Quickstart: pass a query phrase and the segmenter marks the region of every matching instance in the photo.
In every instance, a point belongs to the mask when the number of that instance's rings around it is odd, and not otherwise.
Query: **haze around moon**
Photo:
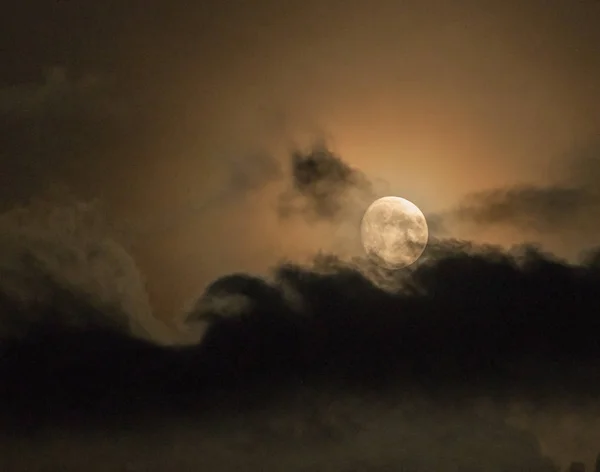
[[[404,198],[393,196],[387,196],[374,201],[365,212],[361,222],[361,240],[366,254],[378,264],[388,269],[399,269],[413,264],[422,254],[428,242],[428,227],[425,216],[417,206]]]

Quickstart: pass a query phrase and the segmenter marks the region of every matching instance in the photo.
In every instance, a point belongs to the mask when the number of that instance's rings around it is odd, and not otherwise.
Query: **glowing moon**
[[[383,266],[390,269],[398,269],[412,264],[421,256],[428,242],[428,226],[424,215],[418,207],[408,200],[393,196],[387,196],[374,201],[365,212],[361,224],[361,237],[363,246],[367,255]]]

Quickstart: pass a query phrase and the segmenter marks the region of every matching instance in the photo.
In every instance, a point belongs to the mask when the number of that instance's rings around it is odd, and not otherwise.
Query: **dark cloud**
[[[62,326],[84,327],[90,329],[104,326],[119,327],[122,331],[163,342],[169,335],[161,329],[161,325],[152,315],[143,279],[134,260],[120,242],[118,233],[111,224],[99,202],[79,202],[62,193],[62,200],[41,199],[33,201],[28,205],[0,214],[0,296],[3,300],[0,315],[0,337],[21,336],[38,323]]]
[[[58,312],[114,318],[115,305],[98,305],[89,295],[80,297],[62,281],[51,278],[42,284],[52,296],[18,308],[5,299],[3,320],[30,319],[28,330],[4,337],[0,365],[2,379],[0,411],[5,418],[31,425],[45,418],[58,425],[67,408],[71,419],[109,418],[127,412],[146,415],[201,415],[207,404],[225,420],[234,405],[261,406],[255,423],[265,423],[269,410],[291,412],[288,400],[305,387],[314,392],[339,391],[338,399],[372,394],[374,405],[391,395],[412,395],[434,405],[436,430],[422,416],[424,411],[408,400],[405,413],[385,406],[377,420],[356,418],[359,428],[354,434],[350,426],[289,425],[293,428],[308,428],[307,442],[321,435],[346,446],[361,437],[374,449],[375,436],[404,442],[403,454],[385,459],[396,465],[405,460],[420,467],[427,456],[460,463],[475,456],[457,443],[443,443],[444,434],[466,438],[473,428],[484,428],[467,443],[482,441],[478,460],[513,467],[520,461],[536,470],[551,470],[534,444],[521,438],[508,448],[526,446],[530,450],[495,456],[486,444],[499,444],[500,422],[485,434],[485,424],[470,425],[464,416],[445,424],[445,413],[467,405],[481,397],[490,398],[502,419],[513,402],[531,401],[543,409],[540,398],[573,404],[591,400],[600,390],[595,373],[597,369],[600,298],[596,289],[600,281],[597,250],[584,264],[571,265],[528,245],[509,252],[460,241],[434,241],[421,262],[410,269],[379,274],[395,281],[386,290],[369,277],[369,261],[343,261],[333,255],[321,254],[312,265],[282,264],[266,279],[244,274],[231,274],[212,283],[187,317],[188,326],[206,322],[209,326],[200,345],[165,348],[129,336],[119,325],[66,323]],[[373,414],[372,408],[351,406],[351,415]],[[414,443],[403,431],[414,436],[422,419],[423,437]],[[368,429],[374,420],[381,433]],[[37,269],[30,267],[23,274],[37,274]],[[32,314],[47,313],[43,319]]]
[[[20,422],[25,417],[34,424],[48,418],[55,424],[67,411],[84,421],[97,415],[105,420],[126,411],[149,415],[197,414],[208,402],[221,401],[225,417],[235,403],[277,402],[282,389],[313,388],[317,391],[376,392],[377,399],[389,392],[415,392],[445,408],[482,396],[491,397],[500,409],[519,401],[539,402],[540,395],[549,395],[551,400],[579,402],[600,392],[596,376],[600,301],[596,288],[600,282],[599,251],[591,249],[581,264],[571,265],[530,245],[507,251],[466,241],[432,238],[419,263],[400,271],[383,270],[365,257],[346,261],[333,254],[319,254],[310,266],[282,262],[267,278],[235,273],[212,282],[190,311],[183,327],[190,333],[171,333],[152,316],[142,276],[114,230],[94,205],[79,203],[75,197],[59,192],[61,201],[44,199],[3,214],[0,220],[0,326],[0,373],[4,380],[0,395],[0,416]],[[309,221],[334,221],[359,215],[375,196],[372,183],[359,171],[348,166],[325,146],[314,146],[308,153],[296,152],[291,156],[291,190],[281,199],[281,217],[300,216]],[[537,229],[572,224],[564,216],[568,213],[585,221],[592,184],[549,187],[521,187],[478,195],[460,215],[479,224],[514,222]],[[275,160],[263,153],[232,164],[231,183],[218,196],[162,221],[165,229],[202,209],[285,178]],[[421,461],[428,447],[444,450],[440,438],[427,443],[425,428],[418,445],[396,430],[413,451],[389,460],[431,467],[435,464]],[[522,438],[515,442],[530,449],[515,456],[536,470],[551,470],[534,443]],[[346,427],[333,430],[319,426],[305,435],[346,435]],[[461,422],[442,428],[446,433],[466,435]],[[463,461],[473,453],[464,451],[452,459],[448,448],[442,461]],[[201,339],[202,343],[168,347],[157,345]],[[440,234],[444,221],[438,218],[434,225]]]
[[[599,302],[593,288],[598,276],[595,266],[570,266],[532,247],[524,247],[507,254],[500,250],[464,244],[442,247],[416,268],[398,275],[401,288],[391,292],[380,289],[356,267],[331,258],[321,258],[314,268],[286,265],[277,270],[273,282],[228,277],[219,283],[219,291],[251,298],[253,302],[249,312],[240,311],[240,331],[247,336],[239,349],[248,349],[250,340],[261,348],[253,354],[246,352],[241,358],[262,368],[276,359],[286,358],[288,367],[295,364],[326,372],[329,378],[340,376],[364,380],[398,375],[402,383],[414,374],[438,382],[449,382],[448,388],[457,387],[461,379],[469,378],[471,387],[475,388],[475,378],[482,382],[497,381],[506,375],[516,381],[514,369],[520,360],[527,359],[538,366],[517,382],[532,382],[531,387],[541,386],[537,382],[550,381],[547,363],[551,358],[554,371],[559,372],[575,359],[583,365],[594,360],[595,344],[593,332],[599,321],[594,314]],[[304,316],[289,317],[293,310],[281,302],[286,298],[275,290],[283,284],[293,289],[303,301]],[[218,321],[207,335],[207,345],[213,345],[232,323],[232,317],[220,329]],[[278,330],[279,336],[272,336],[269,330]],[[240,356],[222,356],[233,361]],[[263,315],[268,330],[263,332]],[[283,351],[279,342],[286,338]]]
[[[234,378],[239,375],[237,361],[244,360],[244,377],[269,371],[280,358],[295,359],[286,364],[286,374],[292,371],[330,371],[332,378],[339,374],[367,382],[379,377],[404,382],[413,377],[405,369],[412,363],[429,365],[426,370],[417,369],[412,373],[456,387],[461,385],[461,378],[479,379],[485,385],[486,380],[507,375],[521,357],[532,353],[541,370],[533,373],[545,376],[545,362],[552,362],[555,369],[578,358],[582,363],[594,361],[597,348],[595,341],[596,313],[600,303],[594,287],[598,280],[597,254],[583,265],[569,265],[528,245],[507,254],[496,248],[449,242],[430,248],[423,262],[408,270],[387,273],[399,281],[395,290],[384,290],[374,283],[356,263],[341,261],[334,256],[321,255],[310,268],[289,263],[276,268],[270,281],[243,274],[227,276],[210,285],[203,298],[239,296],[249,300],[233,317],[210,312],[211,306],[200,303],[188,316],[192,323],[209,314],[214,321],[199,349],[209,358],[228,365]],[[236,351],[241,348],[245,353],[219,355],[220,344]],[[229,331],[243,337],[244,342],[230,343]],[[291,302],[291,292],[303,302],[300,306]],[[471,333],[468,342],[464,340],[464,329]],[[41,305],[51,305],[51,301],[40,300]],[[272,330],[278,331],[277,337],[269,334]]]
[[[280,197],[279,208],[279,213],[282,218],[286,218],[299,215],[311,220],[334,220],[347,215],[358,208],[363,210],[372,200],[375,192],[371,183],[361,171],[350,166],[346,163],[323,143],[317,143],[308,152],[296,151],[292,153],[290,166],[291,188]]]
[[[584,442],[600,444],[597,403],[600,251],[592,250],[575,266],[527,245],[507,252],[462,241],[431,241],[420,263],[401,271],[388,271],[360,258],[349,261],[321,253],[311,265],[281,264],[267,277],[232,274],[212,283],[187,316],[188,327],[208,326],[202,343],[184,347],[156,346],[161,334],[149,309],[143,278],[119,237],[80,196],[109,194],[142,237],[170,230],[202,212],[260,189],[283,176],[274,161],[251,153],[260,106],[282,102],[293,130],[297,115],[322,116],[341,131],[339,138],[356,150],[366,141],[383,150],[375,167],[386,168],[386,149],[413,157],[412,169],[426,169],[434,186],[468,170],[484,166],[483,180],[494,173],[494,156],[530,148],[555,147],[584,138],[594,123],[598,30],[589,2],[534,7],[473,10],[448,3],[438,25],[429,12],[440,11],[442,1],[414,11],[403,2],[381,2],[381,20],[368,16],[374,4],[303,2],[274,10],[272,1],[247,4],[242,11],[227,2],[57,2],[13,1],[0,22],[2,76],[0,92],[0,196],[2,211],[65,182],[74,195],[64,202],[17,209],[0,216],[0,470],[390,470],[553,470],[534,437],[505,424],[506,405],[530,400],[538,413],[554,401],[564,402],[570,415],[579,404],[588,407],[581,431],[550,415],[547,428],[561,457],[580,461]],[[551,185],[525,185],[471,195],[456,214],[476,226],[509,226],[530,234],[586,234],[588,242],[598,242],[598,154]],[[290,187],[278,203],[281,218],[355,223],[375,195],[372,182],[324,146],[294,153],[288,175]],[[151,252],[186,260],[187,266],[226,265],[203,235],[213,232],[220,222],[209,221],[172,244],[148,244]],[[208,152],[232,168],[222,192],[180,205],[187,184],[200,188],[211,171],[202,161]],[[173,271],[166,262],[155,270],[168,293],[197,281],[193,270]],[[222,251],[235,260],[234,247],[252,246],[249,235],[223,227]],[[491,398],[500,412],[485,418],[459,409],[478,395]],[[430,217],[430,229],[441,237],[447,221]],[[227,141],[240,150],[229,162],[220,151]],[[65,64],[37,79],[40,64]],[[161,417],[153,431],[146,431],[148,417]],[[186,431],[170,431],[168,418]],[[505,169],[517,164],[509,155]],[[478,31],[491,41],[477,41]]]
[[[583,219],[587,219],[598,210],[599,203],[598,196],[586,188],[574,188],[557,186],[547,187],[538,187],[530,185],[524,185],[505,189],[499,189],[482,192],[467,196],[463,204],[457,211],[457,216],[461,219],[468,220],[480,225],[503,224],[513,225],[521,228],[539,231],[562,231],[573,226],[577,227]]]
[[[445,408],[425,399],[398,398],[384,403],[378,397],[354,395],[339,391],[329,392],[300,386],[294,394],[270,403],[262,397],[255,404],[239,403],[234,407],[236,414],[231,414],[232,403],[211,399],[211,410],[195,414],[191,421],[145,421],[141,424],[127,426],[121,423],[103,428],[101,435],[87,435],[73,429],[50,435],[37,434],[36,441],[28,440],[18,433],[3,438],[0,465],[11,464],[11,470],[42,470],[50,464],[61,466],[61,470],[122,470],[196,470],[203,465],[215,470],[307,471],[388,470],[434,470],[449,472],[475,467],[496,472],[516,470],[555,472],[552,462],[544,457],[536,440],[532,435],[505,424],[495,415],[480,415],[467,408]],[[17,454],[25,442],[29,451],[42,451],[46,454]],[[67,443],[72,447],[70,454],[59,454],[60,446]],[[100,437],[109,437],[110,441],[103,441]]]
[[[572,157],[562,174],[555,184],[547,185],[517,185],[506,188],[488,190],[466,196],[450,216],[461,222],[471,223],[477,226],[503,226],[516,228],[536,235],[574,235],[582,239],[596,238],[600,233],[599,217],[600,213],[600,151],[598,146],[593,146]]]

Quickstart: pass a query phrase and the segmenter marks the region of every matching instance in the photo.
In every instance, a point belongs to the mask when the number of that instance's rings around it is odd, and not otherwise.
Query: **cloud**
[[[222,317],[235,316],[250,314],[257,308],[264,310],[266,305],[275,306],[277,310],[286,310],[285,304],[279,290],[260,278],[244,274],[231,274],[216,280],[209,285],[202,296],[191,310],[186,323],[192,323],[209,320],[214,321]]]
[[[600,302],[598,295],[600,251],[591,249],[580,264],[571,264],[528,244],[508,251],[461,240],[433,238],[419,263],[400,271],[383,270],[364,257],[346,260],[335,254],[319,253],[310,264],[280,263],[265,278],[239,272],[215,280],[191,308],[180,333],[170,333],[152,316],[141,273],[98,207],[66,196],[64,201],[42,200],[4,214],[0,219],[0,278],[2,342],[0,346],[0,372],[9,388],[0,391],[0,405],[17,405],[6,415],[18,417],[25,410],[35,419],[46,414],[61,416],[68,407],[85,417],[95,411],[105,417],[131,408],[131,398],[153,411],[177,397],[177,408],[198,408],[224,394],[231,401],[251,402],[297,385],[346,391],[415,392],[444,405],[486,395],[500,404],[538,399],[541,394],[563,401],[577,401],[600,391],[596,377]],[[291,189],[295,207],[283,217],[297,216],[309,221],[337,221],[357,215],[373,189],[368,180],[325,148],[292,155]],[[510,209],[478,217],[514,221],[515,211],[540,214],[562,205],[552,198],[580,205],[577,194],[563,193],[567,185],[556,189],[520,188],[513,194],[483,198],[487,210],[498,197]],[[257,158],[256,164],[234,176],[237,188],[250,193],[282,177],[269,159]],[[203,340],[192,345],[160,347],[146,341],[191,342]],[[538,451],[529,449],[531,462],[547,468]],[[441,448],[439,438],[428,443],[424,425],[421,444]],[[445,431],[451,436],[461,427],[449,426]],[[376,434],[363,440],[374,443]],[[410,444],[410,434],[402,436]]]
[[[279,203],[279,214],[281,218],[288,218],[299,215],[312,221],[327,220],[335,220],[348,216],[349,212],[356,211],[357,207],[364,210],[372,200],[375,193],[371,183],[361,171],[348,165],[338,156],[327,148],[324,143],[316,143],[308,152],[296,151],[292,153],[290,166],[291,188],[281,195]]]
[[[4,345],[0,368],[4,381],[0,405],[11,405],[11,417],[27,411],[32,421],[40,415],[61,415],[65,408],[84,416],[100,411],[103,418],[128,410],[131,397],[154,415],[174,398],[183,399],[168,408],[182,408],[187,418],[210,402],[213,407],[257,401],[276,402],[301,388],[372,394],[374,404],[386,401],[387,395],[415,395],[444,409],[489,397],[499,411],[518,402],[532,401],[542,412],[549,405],[538,400],[543,394],[548,402],[577,403],[600,391],[596,378],[600,300],[596,288],[600,282],[597,251],[583,264],[569,264],[528,245],[507,253],[499,248],[452,240],[434,242],[422,262],[409,269],[378,274],[392,281],[386,289],[371,278],[369,260],[344,261],[334,255],[322,254],[311,264],[282,263],[266,278],[241,273],[228,275],[213,282],[187,316],[188,327],[208,323],[202,342],[193,346],[164,348],[140,342],[120,328],[94,323],[85,327],[59,322],[51,338],[33,329]],[[354,459],[382,457],[383,451],[373,449],[377,439],[403,443],[405,454],[385,456],[390,463],[440,458],[438,471],[474,455],[458,443],[445,443],[441,437],[469,437],[465,418],[445,424],[442,410],[421,425],[416,405],[401,414],[393,409],[382,410],[377,420],[359,420],[361,433],[329,426],[319,430],[333,441],[355,441],[363,447]],[[110,318],[119,311],[114,304],[98,304],[81,282],[92,279],[108,286],[123,267],[122,259],[110,259],[112,270],[100,279],[96,268],[91,278],[80,274],[91,267],[78,261],[90,251],[81,242],[60,253],[46,234],[43,251],[28,251],[46,264],[52,283],[40,282],[39,287],[69,287],[69,279],[80,284],[69,294],[85,293],[73,310],[65,310],[56,293],[24,311],[48,307],[47,317],[61,310],[81,317],[92,311]],[[511,457],[548,471],[536,445],[521,438],[516,442],[529,449]],[[80,226],[69,223],[72,213],[60,213],[64,232],[57,240],[75,242]],[[74,279],[55,277],[58,261],[69,266]],[[488,429],[477,437],[498,445],[497,434]],[[25,285],[24,298],[36,299],[36,286]],[[310,428],[314,426],[290,423],[290,432]],[[26,234],[41,234],[46,226],[39,225]],[[29,266],[18,274],[40,274]],[[52,385],[59,380],[62,387],[55,395]],[[20,279],[3,274],[2,282]],[[405,420],[408,430],[398,430]],[[125,277],[124,288],[133,286]],[[304,435],[307,441],[318,433]],[[418,428],[420,440],[413,441]]]
[[[596,146],[588,149],[578,155],[572,156],[562,173],[562,178],[549,185],[522,184],[504,188],[492,189],[465,196],[460,204],[446,215],[448,219],[480,227],[504,227],[515,228],[533,236],[559,235],[568,237],[574,246],[582,247],[594,241],[600,234],[600,186],[596,177],[600,175],[600,148]]]
[[[550,231],[562,231],[572,228],[580,231],[582,222],[600,209],[600,197],[589,189],[560,186],[540,187],[529,185],[522,185],[504,189],[497,189],[473,194],[466,197],[456,213],[459,219],[470,221],[478,225],[509,224],[519,228],[533,230],[541,232]]]
[[[256,400],[260,406],[221,400],[212,402],[210,411],[197,412],[192,416],[129,423],[127,428],[121,424],[105,426],[95,434],[82,434],[81,428],[67,428],[49,433],[38,432],[35,442],[14,433],[4,439],[0,466],[4,460],[13,465],[14,470],[39,470],[52,464],[66,471],[86,469],[92,472],[103,470],[196,470],[204,466],[211,470],[286,471],[318,471],[332,472],[352,470],[380,471],[390,470],[455,472],[459,470],[488,470],[492,472],[523,470],[542,472],[556,472],[557,468],[542,453],[534,436],[515,427],[504,424],[498,416],[477,414],[471,406],[445,407],[427,399],[399,395],[393,400],[384,402],[381,397],[337,391],[332,392],[300,386],[295,393],[273,401]],[[24,442],[31,454],[20,454]],[[70,454],[63,453],[68,445]]]
[[[68,199],[63,201],[42,200],[32,201],[29,205],[15,208],[0,215],[0,293],[4,302],[0,319],[0,333],[5,336],[21,335],[37,323],[95,328],[105,326],[163,342],[167,334],[159,328],[159,322],[153,318],[142,277],[133,259],[119,242],[118,235],[105,217],[98,202],[80,202]]]
[[[410,270],[387,273],[397,281],[394,291],[382,290],[360,266],[330,258],[321,258],[313,268],[289,264],[279,267],[274,274],[274,285],[241,277],[223,279],[219,295],[243,296],[253,300],[251,311],[240,310],[238,319],[244,319],[246,336],[267,342],[268,335],[260,333],[261,319],[269,319],[270,327],[286,334],[279,336],[289,340],[308,325],[316,330],[305,340],[316,362],[352,369],[343,375],[370,376],[397,371],[401,366],[389,361],[391,357],[409,362],[427,362],[429,374],[445,379],[451,383],[464,375],[475,376],[482,381],[512,370],[518,361],[535,352],[531,361],[541,369],[531,375],[546,375],[546,362],[553,359],[557,367],[576,358],[583,363],[594,362],[590,352],[596,352],[594,337],[589,334],[599,323],[594,311],[600,302],[592,289],[598,277],[597,267],[591,265],[571,266],[530,246],[515,249],[508,254],[499,249],[468,244],[452,243],[431,248],[424,261]],[[296,293],[304,308],[303,316],[289,317],[291,311],[278,287],[283,285]],[[274,350],[262,360],[267,363],[272,358],[300,355],[297,344],[288,341],[282,351]],[[218,323],[206,336],[225,336]],[[468,341],[463,338],[466,329],[470,334]],[[478,352],[477,358],[471,357],[471,352]],[[420,348],[425,342],[427,350]]]

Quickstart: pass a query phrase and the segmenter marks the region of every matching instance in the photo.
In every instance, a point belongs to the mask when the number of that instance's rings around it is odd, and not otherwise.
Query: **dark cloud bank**
[[[216,470],[524,470],[549,471],[558,469],[532,434],[506,424],[511,405],[529,402],[539,409],[558,403],[593,409],[600,390],[599,366],[600,352],[600,250],[590,250],[579,264],[569,264],[529,244],[509,251],[452,240],[433,240],[420,263],[402,271],[382,272],[364,260],[343,261],[334,255],[320,254],[309,267],[289,262],[275,266],[269,279],[235,273],[211,283],[187,318],[187,325],[209,324],[201,343],[189,346],[160,346],[135,333],[127,319],[128,306],[74,283],[81,278],[60,277],[58,268],[82,267],[75,255],[106,257],[107,246],[92,238],[81,248],[55,233],[73,249],[61,255],[60,264],[39,255],[58,250],[43,238],[29,239],[38,245],[19,252],[18,265],[4,265],[0,294],[2,334],[0,345],[0,401],[4,470],[47,470],[52,463],[66,470]],[[328,151],[320,149],[292,157],[293,196],[301,205],[299,210],[282,214],[335,220],[348,204],[342,195],[369,187],[368,181]],[[36,447],[36,458],[26,457]]]

